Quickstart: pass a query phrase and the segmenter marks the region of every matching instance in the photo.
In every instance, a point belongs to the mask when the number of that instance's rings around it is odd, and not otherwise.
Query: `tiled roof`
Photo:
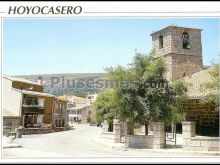
[[[215,94],[219,91],[215,90],[202,88],[202,84],[203,85],[206,83],[211,82],[213,81],[213,77],[210,73],[214,68],[215,67],[211,67],[207,69],[204,69],[191,75],[185,77],[175,81],[175,82],[179,81],[183,81],[187,86],[187,97],[194,98],[200,98],[212,93]]]
[[[77,105],[71,108],[68,109],[70,110],[74,110],[83,109],[87,107],[91,106],[91,104],[85,104],[81,105],[77,104]]]
[[[51,97],[57,97],[53,95],[47,93],[39,92],[32,91],[22,90],[22,93],[25,94],[33,95],[38,96]]]
[[[22,82],[30,84],[38,85],[42,86],[41,85],[33,81],[28,80],[20,77],[9,76],[7,75],[3,75],[3,78],[5,78],[9,80],[14,81]]]
[[[65,101],[67,96],[67,99],[80,100],[87,100],[84,98],[73,95],[66,95],[68,96],[64,95],[62,96],[58,96],[59,99],[65,99]]]

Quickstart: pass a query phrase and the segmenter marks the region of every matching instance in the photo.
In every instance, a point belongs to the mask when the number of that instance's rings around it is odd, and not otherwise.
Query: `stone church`
[[[202,54],[201,31],[203,30],[199,29],[189,28],[174,26],[172,25],[158,31],[154,32],[151,34],[153,43],[153,48],[155,51],[155,57],[163,57],[166,61],[168,65],[167,79],[170,81],[174,81],[182,77],[184,77],[200,71],[203,69]]]
[[[209,134],[218,134],[219,124],[219,113],[215,111],[216,106],[212,103],[205,103],[201,102],[202,98],[208,93],[212,92],[214,91],[208,91],[204,89],[201,89],[201,85],[206,82],[212,81],[212,77],[209,73],[214,67],[205,68],[203,65],[201,35],[202,29],[189,28],[185,27],[181,27],[174,25],[170,25],[158,31],[151,33],[154,53],[155,58],[161,57],[166,61],[167,65],[167,72],[165,76],[170,82],[174,82],[181,79],[183,81],[189,84],[187,88],[187,97],[183,105],[187,120],[196,121],[197,127],[197,132],[205,132]]]

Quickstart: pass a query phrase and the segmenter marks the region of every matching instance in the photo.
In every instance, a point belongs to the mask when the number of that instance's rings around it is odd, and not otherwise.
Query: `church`
[[[202,29],[189,28],[185,27],[180,27],[175,25],[171,25],[159,30],[151,33],[154,53],[154,58],[163,58],[167,65],[167,71],[165,76],[170,83],[181,80],[187,84],[187,96],[183,104],[183,110],[186,116],[186,121],[196,121],[197,134],[206,135],[218,135],[219,123],[219,112],[215,110],[217,105],[213,103],[203,103],[202,100],[208,93],[218,91],[211,91],[207,89],[201,89],[201,85],[208,82],[211,82],[213,78],[209,73],[215,68],[211,67],[203,67],[202,48],[201,35]]]

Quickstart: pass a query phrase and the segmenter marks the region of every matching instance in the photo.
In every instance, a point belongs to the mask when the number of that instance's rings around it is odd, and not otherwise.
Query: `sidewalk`
[[[120,150],[123,151],[142,151],[146,153],[157,153],[162,155],[166,153],[172,154],[179,155],[182,157],[186,156],[186,157],[191,155],[194,156],[220,156],[220,152],[218,151],[185,151],[180,147],[176,148],[172,147],[173,148],[157,149],[143,149],[127,148],[124,143],[114,143],[113,140],[108,140],[99,136],[98,136],[94,138],[93,137],[93,141],[99,143],[104,146],[107,147],[114,149]]]
[[[12,136],[8,136],[10,137],[3,136],[2,145],[3,148],[20,148],[23,146],[13,143],[14,137]]]
[[[107,147],[111,147],[109,148],[123,150],[125,149],[125,144],[123,143],[115,143],[111,140],[109,140],[102,138],[99,136],[96,137],[91,140],[98,143],[99,143],[104,146]]]

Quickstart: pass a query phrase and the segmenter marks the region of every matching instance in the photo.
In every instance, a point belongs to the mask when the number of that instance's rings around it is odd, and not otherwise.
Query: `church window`
[[[182,37],[183,49],[190,49],[190,37],[188,32],[183,32]]]
[[[163,36],[161,34],[159,37],[159,47],[160,49],[163,48]]]

